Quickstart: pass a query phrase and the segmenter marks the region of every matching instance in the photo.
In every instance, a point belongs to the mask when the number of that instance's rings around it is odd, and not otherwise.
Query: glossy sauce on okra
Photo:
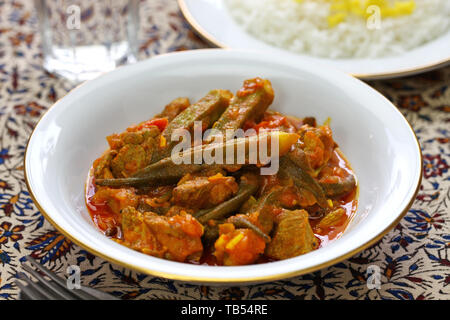
[[[87,181],[86,192],[87,207],[96,226],[108,237],[130,248],[149,255],[181,262],[215,265],[242,265],[281,260],[305,254],[326,245],[340,236],[356,212],[357,202],[357,187],[356,178],[349,163],[340,151],[328,123],[319,126],[313,117],[299,118],[268,110],[274,98],[274,92],[268,79],[255,78],[246,81],[234,96],[229,90],[213,90],[192,105],[188,98],[178,98],[166,105],[162,112],[151,119],[129,127],[121,133],[106,137],[110,148],[94,162]],[[216,163],[204,162],[193,164],[177,164],[171,156],[179,141],[171,141],[172,134],[182,129],[191,134],[199,121],[203,132],[202,151],[213,148],[225,153],[229,145],[236,150],[253,142],[257,143],[277,141],[278,171],[269,175],[261,175],[261,169],[272,165],[274,161],[251,163],[252,148],[244,148],[243,163]],[[236,138],[229,133],[242,128],[246,136]],[[189,139],[187,152],[196,153]],[[214,134],[206,133],[209,128],[215,129]]]

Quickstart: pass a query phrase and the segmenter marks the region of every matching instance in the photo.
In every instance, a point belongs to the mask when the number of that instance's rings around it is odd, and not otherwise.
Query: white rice
[[[401,54],[435,39],[450,30],[450,0],[416,0],[416,9],[412,14],[399,17],[381,19],[381,29],[368,29],[366,20],[356,16],[348,16],[345,21],[332,28],[328,27],[329,2],[322,0],[304,0],[300,4],[294,0],[225,0],[230,13],[238,23],[250,34],[269,44],[298,53],[329,58],[371,58],[391,56]]]

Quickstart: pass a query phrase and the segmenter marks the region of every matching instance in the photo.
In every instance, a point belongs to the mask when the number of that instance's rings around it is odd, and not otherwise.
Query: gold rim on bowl
[[[430,63],[421,65],[414,68],[405,68],[390,72],[372,73],[348,73],[357,78],[367,80],[377,80],[408,76],[425,72],[434,70],[450,64],[450,55],[448,58]],[[177,0],[180,9],[184,17],[195,32],[209,44],[223,49],[233,49],[218,40],[201,26],[189,10],[185,0]]]

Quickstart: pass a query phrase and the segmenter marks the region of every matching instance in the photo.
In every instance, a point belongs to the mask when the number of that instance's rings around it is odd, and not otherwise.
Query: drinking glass
[[[73,81],[78,82],[93,78],[100,74],[114,69],[119,65],[136,61],[138,46],[137,34],[139,27],[139,0],[35,0],[42,42],[43,58],[44,69]]]

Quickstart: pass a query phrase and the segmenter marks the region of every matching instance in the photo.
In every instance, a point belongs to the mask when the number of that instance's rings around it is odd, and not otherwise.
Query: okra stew
[[[252,264],[286,259],[304,254],[326,245],[340,236],[355,213],[357,205],[357,181],[352,169],[335,142],[328,121],[319,125],[313,117],[299,118],[282,114],[268,109],[275,97],[270,80],[256,78],[244,81],[243,86],[234,94],[227,90],[212,90],[194,104],[184,97],[177,98],[166,105],[162,111],[151,119],[129,127],[122,133],[114,133],[106,138],[109,148],[94,162],[89,174],[86,190],[86,203],[94,223],[106,236],[123,245],[148,255],[180,262],[227,266]],[[228,148],[235,150],[237,156],[226,158],[231,161],[207,161],[205,156],[198,161],[179,161],[173,155],[185,155],[191,160],[209,150],[215,156],[227,154]],[[250,148],[251,142],[260,143],[265,140],[271,156],[262,160],[254,155],[263,148]],[[180,131],[184,134],[186,148],[180,150]],[[270,174],[262,174],[262,169],[268,169],[273,163],[276,170]],[[232,134],[240,130],[245,136]]]

